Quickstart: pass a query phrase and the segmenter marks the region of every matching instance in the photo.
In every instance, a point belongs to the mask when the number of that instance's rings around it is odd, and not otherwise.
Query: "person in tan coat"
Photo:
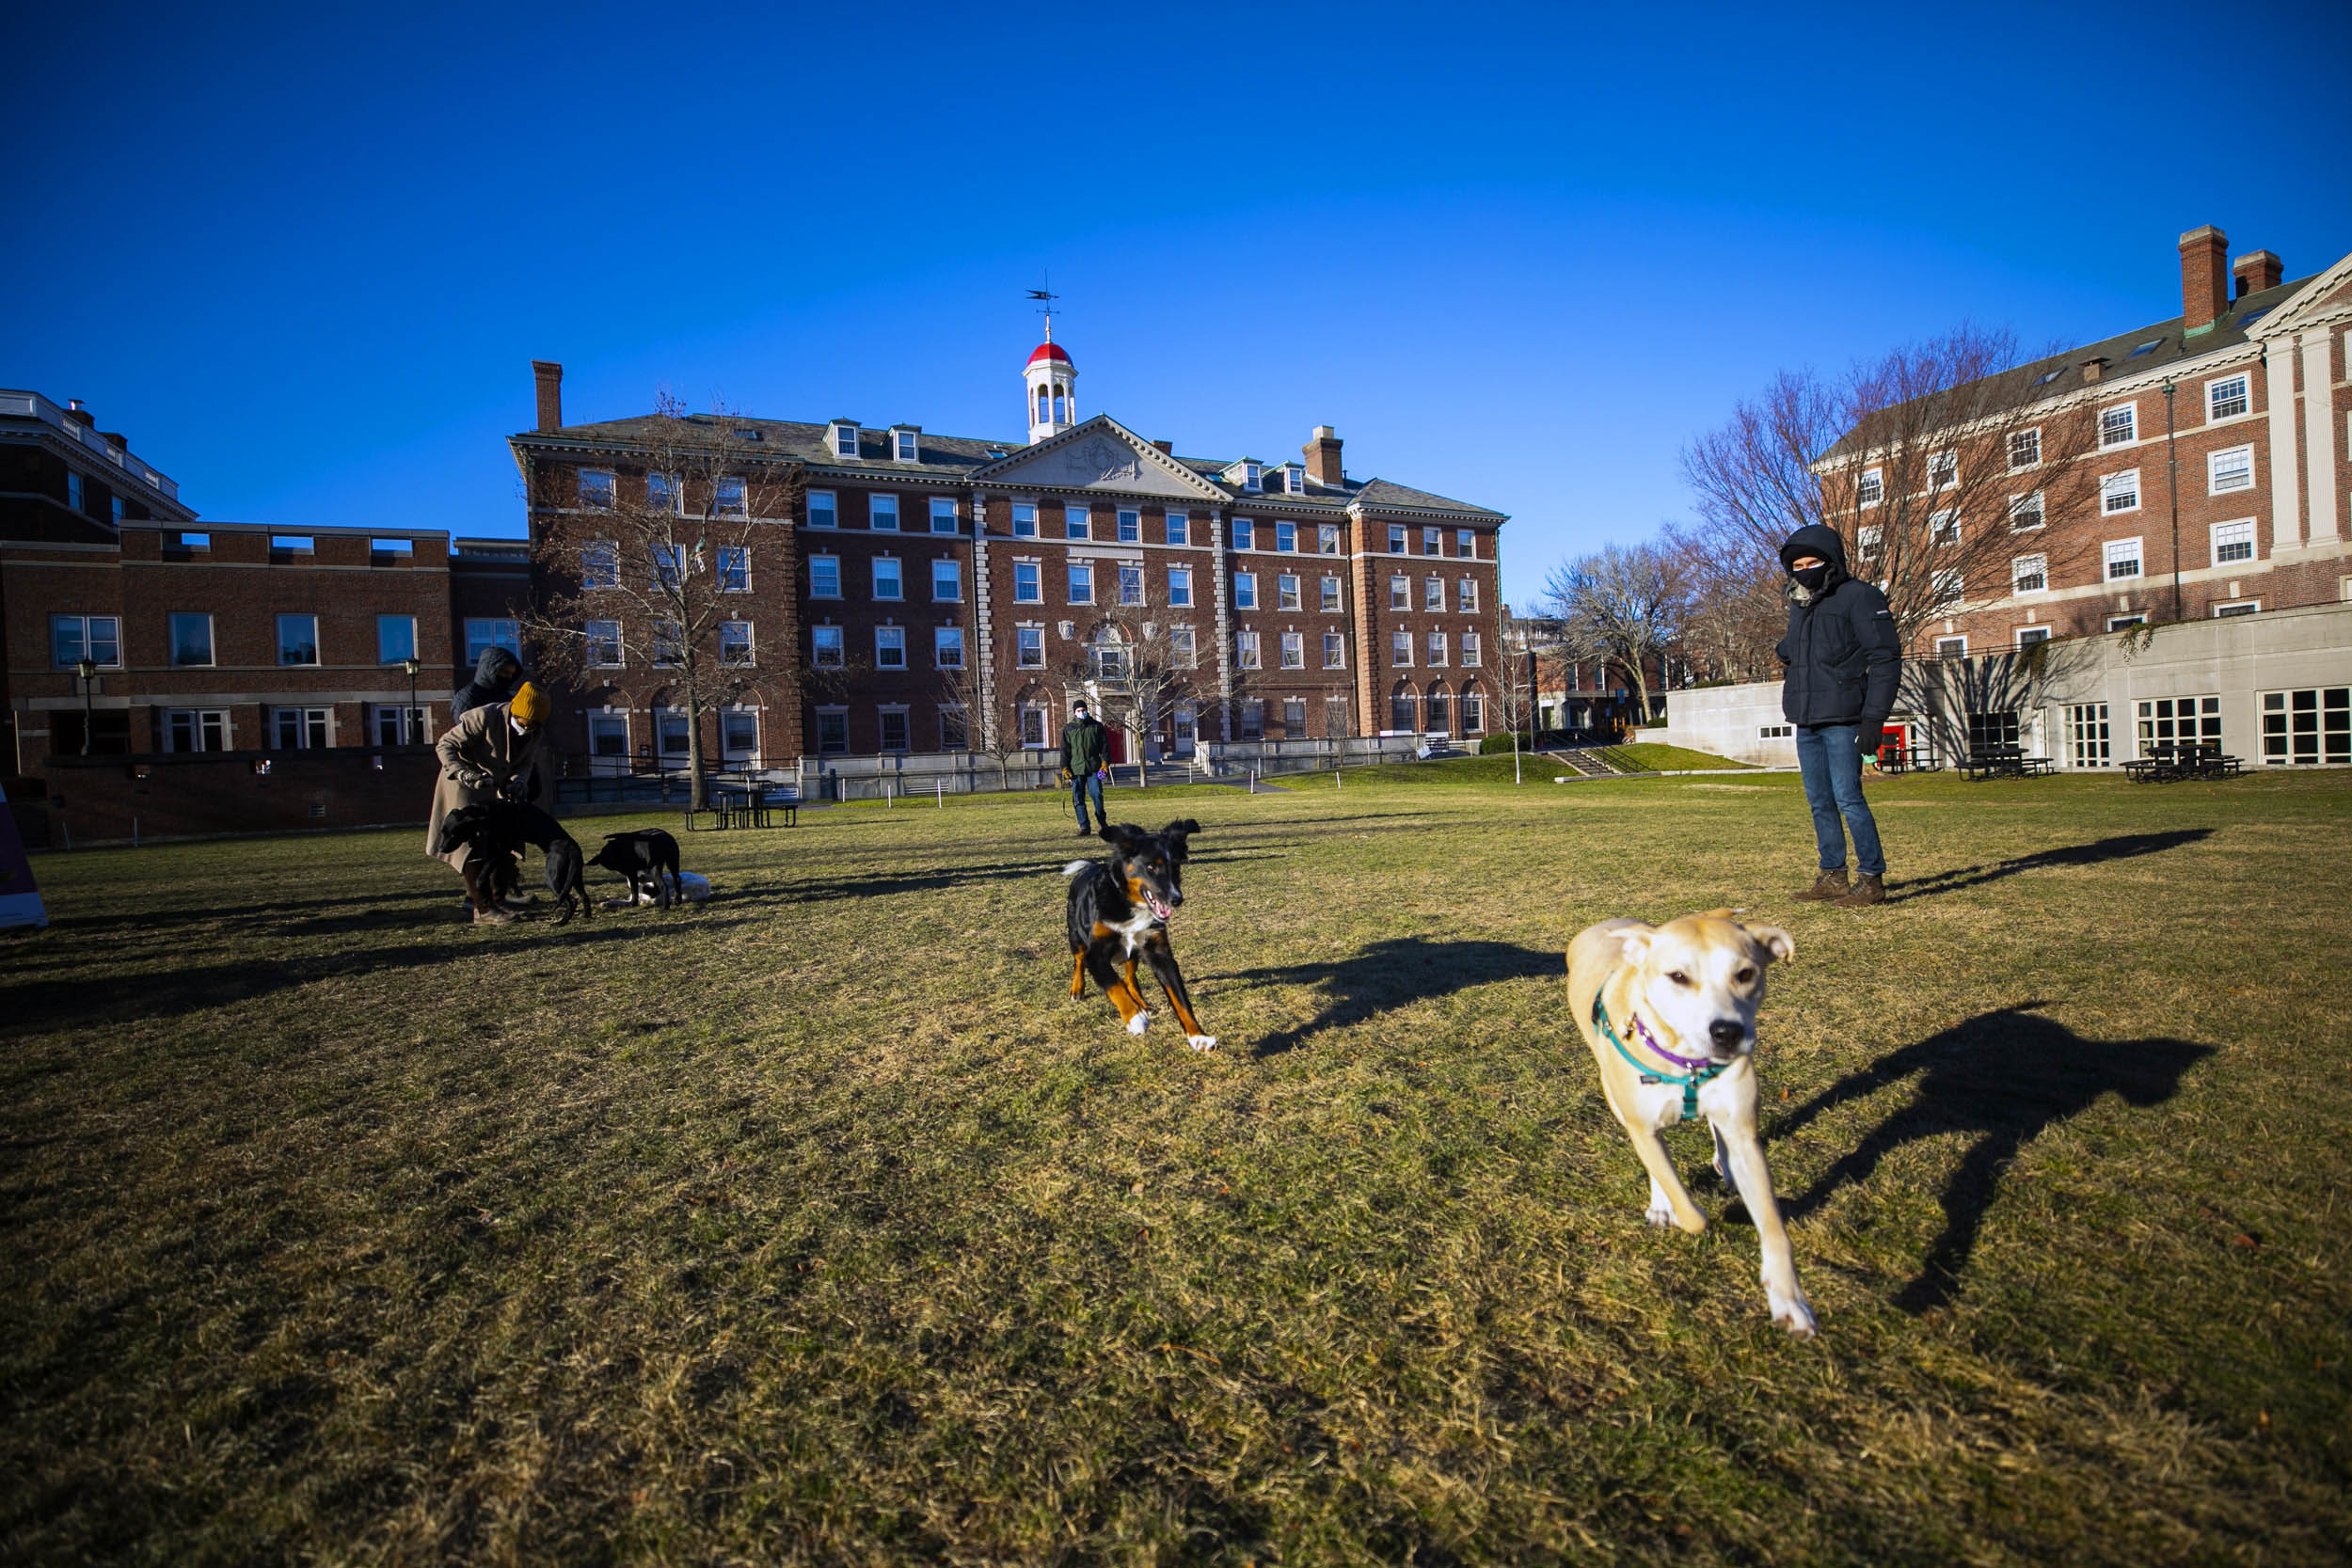
[[[475,923],[509,924],[516,917],[494,900],[465,863],[471,849],[464,846],[443,856],[437,847],[444,820],[458,810],[508,796],[529,798],[532,774],[540,766],[544,727],[551,705],[545,692],[526,680],[508,702],[488,704],[465,713],[436,743],[441,769],[432,804],[425,843],[426,852],[456,868],[464,879]]]

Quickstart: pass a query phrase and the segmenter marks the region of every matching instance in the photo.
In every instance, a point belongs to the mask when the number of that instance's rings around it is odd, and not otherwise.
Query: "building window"
[[[1140,511],[1121,508],[1116,511],[1116,527],[1118,543],[1140,543]]]
[[[1463,734],[1468,735],[1483,734],[1483,693],[1474,687],[1464,689],[1460,698]]]
[[[815,666],[822,668],[842,668],[845,663],[844,630],[838,626],[816,626],[811,628],[812,643],[812,661]]]
[[[872,584],[872,597],[878,601],[898,601],[904,598],[904,587],[900,562],[893,557],[884,556],[874,558],[871,563]]]
[[[1937,637],[1934,643],[1934,653],[1939,659],[1954,659],[1965,657],[1967,650],[1965,635]]]
[[[683,663],[684,633],[679,622],[657,618],[652,625],[652,647],[653,662],[657,667],[676,668]]]
[[[2012,558],[2012,594],[2041,593],[2047,590],[2046,556],[2038,554]]]
[[[1190,568],[1177,567],[1168,569],[1168,604],[1173,608],[1189,608],[1192,604],[1192,572]]]
[[[109,615],[53,615],[51,619],[53,659],[55,667],[70,669],[86,657],[103,667],[120,667],[119,617]],[[316,662],[314,657],[298,662]]]
[[[85,481],[80,474],[69,471],[67,478],[67,497],[70,509],[76,512],[84,511],[85,496]]]
[[[932,498],[929,503],[931,531],[935,534],[955,534],[961,531],[956,500],[948,498]]]
[[[2048,626],[2027,626],[2016,628],[2014,636],[2015,646],[2021,649],[2050,640],[2052,633]]]
[[[1856,494],[1858,505],[1867,507],[1878,504],[1883,498],[1883,469],[1874,467],[1864,470],[1858,478]]]
[[[2100,485],[2102,513],[2109,515],[2137,510],[2140,504],[2138,470],[2135,469],[2101,478]]]
[[[1294,574],[1277,574],[1278,608],[1284,610],[1297,610],[1303,608],[1300,578]]]
[[[2009,503],[2010,525],[2013,531],[2025,531],[2039,529],[2044,526],[2045,518],[2042,494],[2038,491],[2026,495],[2010,497]]]
[[[2225,419],[2244,414],[2249,409],[2249,378],[2245,372],[2213,380],[2206,384],[2209,420]]]
[[[1931,493],[1951,487],[1957,483],[1958,454],[1950,450],[1931,454],[1928,472],[1929,487]]]
[[[2111,765],[2109,709],[2106,703],[2070,705],[2065,711],[2071,765],[2077,768],[2107,768]]]
[[[1236,609],[1247,610],[1255,609],[1257,605],[1256,576],[1254,572],[1236,572],[1233,580],[1233,602]]]
[[[2019,745],[2021,737],[2020,719],[2015,709],[1965,714],[1965,730],[1969,751],[1972,754],[1984,752],[1998,747]]]
[[[1389,554],[1406,554],[1406,529],[1402,525],[1391,525],[1389,529]]]
[[[1125,680],[1129,673],[1128,651],[1115,630],[1104,628],[1098,634],[1100,640],[1087,646],[1088,675],[1096,681],[1117,682]]]
[[[1263,702],[1260,699],[1251,698],[1241,701],[1237,710],[1237,737],[1249,742],[1263,738]]]
[[[1327,632],[1323,634],[1323,667],[1327,670],[1344,669],[1345,639],[1342,633]]]
[[[1019,729],[1022,747],[1025,749],[1043,749],[1047,747],[1048,713],[1043,706],[1032,704],[1022,706],[1019,715]]]
[[[376,618],[378,637],[378,663],[387,665],[401,663],[416,656],[416,624],[414,616],[397,615],[380,615]]]
[[[2137,438],[2136,404],[2127,403],[2103,409],[2100,416],[2099,444],[2102,449],[2130,444]]]
[[[1390,579],[1390,609],[1393,610],[1406,610],[1410,609],[1409,581],[1404,575],[1392,575]]]
[[[1039,669],[1043,667],[1043,629],[1038,626],[1023,626],[1016,629],[1017,666],[1025,669]]]
[[[2253,487],[2254,483],[2252,446],[2247,445],[2210,453],[2208,458],[2209,473],[2209,494],[2217,495]]]
[[[165,716],[165,750],[173,752],[217,752],[229,750],[231,736],[229,711],[222,709],[167,710]]]
[[[2352,763],[2352,687],[2330,687],[2263,693],[2262,704],[2264,763],[2293,766]]]
[[[1118,563],[1118,602],[1122,606],[1135,607],[1145,603],[1144,567],[1140,562]]]
[[[1254,550],[1254,521],[1244,516],[1232,519],[1232,548],[1236,550]]]
[[[725,477],[715,481],[713,514],[722,518],[740,519],[748,515],[746,483],[741,477]]]
[[[716,550],[717,584],[720,591],[725,593],[748,593],[750,589],[747,546],[723,546]]]
[[[1442,554],[1442,530],[1432,527],[1425,527],[1422,531],[1422,554],[1429,556],[1438,556]]]
[[[1186,545],[1189,541],[1189,517],[1187,513],[1171,511],[1166,515],[1166,530],[1167,543],[1170,545]]]
[[[427,733],[427,709],[422,706],[411,707],[378,704],[371,708],[372,731],[376,744],[389,747],[416,744],[430,738]]]
[[[961,670],[964,667],[963,653],[963,634],[961,626],[942,626],[934,628],[934,641],[935,667],[944,670]]]
[[[579,504],[583,511],[611,511],[614,504],[615,475],[611,470],[579,469]]]
[[[2211,556],[2213,563],[2217,565],[2252,561],[2256,555],[2255,523],[2252,518],[2213,525],[2211,531]]]
[[[839,525],[835,492],[814,490],[807,493],[806,502],[808,526],[814,529],[834,529]]]
[[[931,564],[931,596],[934,602],[961,602],[961,562],[953,560],[934,560]]]
[[[1931,584],[1933,605],[1942,610],[1956,606],[1964,596],[1964,578],[1958,570],[1936,570],[1931,574]]]
[[[168,617],[172,666],[177,667],[211,666],[215,661],[211,614],[197,612],[173,612]]]
[[[1477,611],[1479,601],[1476,580],[1464,577],[1457,583],[1457,608],[1460,612],[1470,613]]]
[[[1254,629],[1236,632],[1236,665],[1245,670],[1255,670],[1261,668],[1259,635]]]
[[[1445,597],[1442,579],[1433,576],[1424,580],[1423,609],[1430,612],[1442,612],[1445,609]]]
[[[2011,472],[2035,467],[2041,462],[2041,431],[2037,428],[2010,432],[2007,440],[2008,467]]]
[[[482,653],[492,647],[500,647],[516,656],[518,661],[520,653],[519,626],[516,619],[469,618],[463,623],[466,643],[465,663],[469,667],[478,664]]]
[[[1067,582],[1067,602],[1073,605],[1089,605],[1093,603],[1093,568],[1091,562],[1073,562],[1068,564]]]
[[[587,724],[590,754],[594,756],[626,758],[628,754],[628,730],[626,714],[597,713],[587,716]]]
[[[1180,669],[1195,669],[1198,664],[1197,647],[1194,628],[1188,626],[1171,627],[1169,635],[1172,662]]]
[[[1282,719],[1285,736],[1293,737],[1304,736],[1306,731],[1306,705],[1303,698],[1290,697],[1284,699],[1282,705]]]
[[[876,670],[901,671],[906,670],[905,628],[898,626],[882,626],[875,629]]]
[[[818,708],[816,713],[818,754],[845,754],[849,750],[846,708]]]
[[[1318,550],[1321,555],[1335,556],[1341,553],[1341,531],[1338,525],[1327,524],[1318,526]]]
[[[2137,748],[2140,756],[2148,756],[2156,745],[2211,744],[2218,748],[2221,738],[2220,699],[2217,694],[2137,701],[2136,713]]]
[[[919,461],[919,436],[914,430],[896,429],[892,432],[895,462],[911,463]]]
[[[1090,540],[1090,512],[1089,507],[1082,505],[1065,505],[1064,510],[1064,538],[1071,540]]]
[[[1476,536],[1474,531],[1464,529],[1456,531],[1457,554],[1464,559],[1474,559],[1477,553],[1476,546]]]
[[[659,589],[676,590],[682,582],[685,567],[685,550],[682,545],[654,546],[651,554],[654,586]]]
[[[811,596],[815,598],[838,599],[842,596],[840,563],[839,557],[828,555],[812,555],[809,559],[811,584]]]
[[[1411,733],[1417,729],[1417,708],[1413,694],[1407,689],[1400,689],[1392,694],[1391,701],[1391,729],[1395,732]]]
[[[278,750],[326,749],[330,744],[330,708],[319,707],[280,707],[273,710],[273,745]]]
[[[681,511],[681,495],[676,477],[668,473],[649,470],[645,478],[648,511],[676,515]]]
[[[1280,634],[1280,667],[1287,670],[1299,670],[1305,667],[1303,641],[1303,634],[1294,631],[1286,631]]]
[[[619,586],[619,558],[617,543],[613,541],[592,541],[582,546],[580,562],[581,586],[585,589],[608,589]]]
[[[1939,546],[1956,546],[1961,541],[1961,524],[1957,509],[1943,509],[1932,513],[1930,519],[1931,543]]]
[[[755,662],[752,623],[744,621],[725,621],[719,625],[719,646],[720,661],[723,666],[749,666]]]
[[[2103,548],[2105,580],[2112,581],[2138,578],[2142,571],[2141,539],[2136,538],[2105,542]]]
[[[757,753],[757,720],[755,712],[738,708],[723,709],[719,715],[722,757],[724,761],[741,764],[750,762]]]
[[[320,662],[315,614],[280,614],[276,617],[278,650],[278,663],[282,666],[315,666]]]
[[[689,755],[691,724],[687,714],[675,708],[656,713],[655,721],[657,749],[666,763],[675,760],[676,765],[682,766]]]
[[[1016,603],[1041,603],[1041,578],[1040,562],[1021,562],[1014,564],[1014,599]]]
[[[1413,653],[1411,634],[1408,630],[1399,629],[1391,633],[1391,667],[1403,668],[1411,667],[1413,660]]]
[[[834,454],[838,457],[854,459],[860,456],[859,430],[855,425],[845,421],[835,421],[831,425],[830,432]]]
[[[892,494],[875,494],[868,497],[869,514],[869,529],[878,531],[898,531],[899,528],[898,498]]]
[[[969,728],[965,707],[959,704],[942,704],[938,709],[941,750],[947,752],[965,751],[969,745]]]
[[[2215,618],[2227,618],[2259,613],[2263,605],[2259,599],[2223,603],[2215,605],[2212,613]]]
[[[1343,610],[1342,582],[1337,576],[1325,576],[1320,580],[1320,610],[1327,613],[1337,613]]]
[[[1035,503],[1025,501],[1013,501],[1010,506],[1012,536],[1018,538],[1035,538],[1038,533],[1038,510]]]
[[[2108,633],[2146,624],[2146,614],[2141,612],[2108,615],[2106,619],[2105,628]]]
[[[1426,731],[1435,734],[1451,734],[1449,693],[1441,684],[1433,684],[1426,696],[1424,725]]]
[[[1482,654],[1480,635],[1476,630],[1464,630],[1460,635],[1460,663],[1467,668],[1480,665]]]
[[[880,751],[886,752],[902,752],[911,750],[909,714],[905,707],[879,707],[880,734]]]
[[[1856,560],[1866,564],[1872,561],[1877,552],[1883,531],[1879,525],[1860,525],[1856,531]]]
[[[583,623],[583,644],[586,661],[591,667],[612,668],[623,666],[624,661],[619,621],[611,619],[591,619]]]
[[[1295,524],[1286,521],[1277,521],[1274,526],[1275,537],[1274,548],[1279,553],[1293,553],[1296,549]]]
[[[1447,663],[1447,634],[1440,630],[1432,630],[1427,633],[1426,648],[1428,664],[1432,667],[1441,667]]]

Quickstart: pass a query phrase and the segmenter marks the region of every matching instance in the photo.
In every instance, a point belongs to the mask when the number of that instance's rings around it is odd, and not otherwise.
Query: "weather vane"
[[[1050,272],[1045,277],[1046,288],[1026,290],[1027,297],[1033,300],[1044,302],[1041,307],[1041,313],[1046,317],[1045,341],[1051,342],[1052,319],[1055,312],[1053,303],[1061,296],[1050,291]]]

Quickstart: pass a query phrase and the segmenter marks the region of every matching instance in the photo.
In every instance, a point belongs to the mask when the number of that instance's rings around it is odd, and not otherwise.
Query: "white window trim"
[[[1856,479],[1856,495],[1858,506],[1866,509],[1883,505],[1884,491],[1883,471],[1882,467],[1874,467],[1863,469]],[[1865,499],[1865,493],[1872,480],[1877,480],[1877,493]]]
[[[811,554],[808,558],[810,564],[810,597],[830,600],[837,600],[843,597],[842,585],[841,557],[828,553]],[[830,593],[820,591],[817,585],[818,580],[816,568],[818,562],[829,562],[833,569],[834,590]]]
[[[2050,592],[2048,564],[2046,554],[2038,553],[2011,558],[2011,595],[2045,594]],[[2017,585],[2022,573],[2020,567],[2027,562],[2034,562],[2042,582],[2039,588],[2022,588]]]
[[[753,623],[748,620],[721,621],[718,627],[719,664],[723,668],[751,668],[756,666],[757,657],[756,641]],[[742,633],[741,643],[745,657],[739,659],[731,659],[726,657],[729,639],[728,632],[730,627],[739,627]]]
[[[2106,618],[2105,630],[2110,633],[2129,626],[2144,625],[2147,619],[2145,612],[2130,612],[2110,615]]]
[[[808,491],[803,505],[808,518],[807,526],[813,529],[829,531],[838,531],[839,525],[839,492],[828,489]],[[816,503],[818,496],[824,497],[828,504],[822,510],[833,521],[820,523],[816,520],[820,510]]]
[[[1959,458],[1956,450],[1947,449],[1930,453],[1927,470],[1929,494],[1933,495],[1959,485]],[[1940,483],[1937,479],[1939,468],[1945,472]]]
[[[871,558],[869,564],[869,586],[873,602],[893,603],[905,602],[905,578],[903,562],[896,555],[882,554]],[[884,595],[881,591],[881,578],[878,567],[887,561],[896,569],[898,593]]]
[[[2208,378],[2203,384],[2205,421],[2208,426],[2229,423],[2254,417],[2254,378],[2250,369],[2240,369]],[[2221,383],[2241,378],[2245,383],[2245,408],[2238,413],[2223,415],[2215,413],[2216,389]]]
[[[2013,646],[2022,647],[2051,640],[2055,636],[2054,628],[2047,625],[2033,625],[2015,627],[2013,634]]]
[[[2243,444],[2208,452],[2208,497],[2232,494],[2253,489],[2255,485],[2253,447],[2251,443]],[[2244,482],[2224,487],[2220,483],[2220,460],[2241,453],[2245,456]]]
[[[2129,581],[2147,576],[2147,562],[2143,536],[2133,536],[2128,538],[2102,541],[2102,582]],[[2116,561],[2116,546],[2129,545],[2136,571],[2119,576],[2112,569]]]
[[[2098,450],[2103,451],[2120,450],[2137,445],[2139,438],[2137,418],[2137,399],[2128,399],[2103,405],[2097,411],[2095,427],[2098,437]],[[2131,435],[2124,439],[2113,441],[2106,440],[2106,421],[2108,414],[2119,409],[2129,411],[2131,418]]]
[[[900,498],[897,492],[880,491],[867,493],[868,510],[868,531],[886,531],[900,533],[905,532],[903,510],[898,504]],[[886,529],[878,526],[878,507],[885,501],[888,505],[893,526]]]
[[[931,563],[931,600],[935,603],[961,603],[963,599],[961,561],[951,558],[934,558]],[[939,593],[940,570],[943,566],[949,568],[954,575],[955,593],[944,596]]]
[[[878,673],[887,671],[905,673],[909,668],[906,658],[905,627],[895,626],[882,626],[874,627],[875,668]],[[882,658],[885,632],[898,634],[899,662],[894,665],[885,664]]]
[[[1968,638],[1963,634],[1939,636],[1934,639],[1933,647],[1936,658],[1966,657]]]
[[[2140,480],[2140,470],[2137,467],[2102,476],[2099,486],[2100,516],[2126,515],[2140,510],[2144,499]],[[2132,499],[2130,506],[2110,508],[2107,504],[2110,488],[2121,490],[2121,482],[2129,479]]]
[[[2037,531],[2046,526],[2046,502],[2041,490],[2036,490],[2011,495],[2009,499],[2009,523],[2012,532]],[[2031,511],[2032,522],[2022,523],[2018,520],[2023,512],[2023,502],[2035,502]]]
[[[2209,526],[2209,565],[2216,567],[2237,566],[2254,567],[2259,562],[2260,544],[2258,519],[2251,517],[2224,520]],[[2222,530],[2240,528],[2247,530],[2249,554],[2242,560],[2223,561],[2220,557]]]
[[[2037,426],[2009,432],[2005,446],[2006,471],[2011,473],[2028,472],[2042,467],[2042,427]],[[2034,439],[2036,455],[2032,461],[2022,465],[2013,461],[2014,443],[2015,438],[2031,434]]]
[[[2213,618],[2224,618],[2230,614],[2260,613],[2264,603],[2259,597],[2217,603],[2213,606],[2211,613]]]
[[[962,520],[960,504],[955,497],[928,497],[929,529],[935,537],[961,536]],[[939,519],[938,508],[945,504],[951,528],[943,531],[937,526]]]
[[[961,639],[963,629],[961,626],[934,627],[934,668],[946,670],[961,670],[967,668],[968,662],[966,647]],[[940,657],[945,648],[945,633],[956,633],[959,659],[954,665],[947,664]]]

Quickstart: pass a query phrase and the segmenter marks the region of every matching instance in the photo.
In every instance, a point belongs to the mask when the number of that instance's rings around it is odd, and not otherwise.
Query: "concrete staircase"
[[[1624,776],[1626,770],[1613,766],[1595,749],[1581,748],[1564,748],[1541,753],[1557,761],[1578,775],[1587,777],[1604,777]]]

